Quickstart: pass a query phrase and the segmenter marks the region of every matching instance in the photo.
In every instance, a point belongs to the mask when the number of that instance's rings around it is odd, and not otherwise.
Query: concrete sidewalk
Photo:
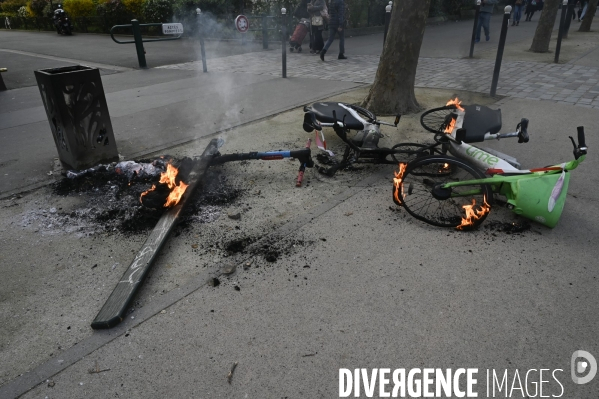
[[[586,126],[590,151],[587,161],[573,172],[566,207],[558,227],[552,230],[536,225],[523,234],[511,235],[489,228],[493,222],[518,221],[509,211],[496,207],[479,232],[459,233],[422,224],[394,206],[391,200],[392,166],[374,166],[325,178],[310,170],[304,188],[293,188],[295,162],[230,164],[213,170],[246,191],[238,201],[225,207],[215,221],[196,224],[170,239],[126,318],[116,329],[91,332],[89,324],[145,237],[103,234],[80,236],[47,226],[18,227],[24,217],[38,210],[61,206],[66,214],[86,203],[56,196],[44,189],[10,201],[16,205],[0,208],[0,238],[3,243],[3,264],[20,266],[1,270],[13,293],[2,312],[8,323],[2,355],[14,364],[2,364],[5,384],[0,388],[0,396],[28,398],[131,397],[221,397],[225,398],[338,397],[338,368],[406,367],[479,368],[480,385],[484,382],[484,370],[563,369],[557,375],[567,397],[590,398],[597,394],[597,384],[573,385],[568,376],[570,354],[580,348],[598,354],[596,304],[599,299],[595,261],[599,253],[594,243],[599,237],[597,192],[588,188],[598,162],[592,155],[592,132],[598,130],[599,111],[541,101],[505,98],[498,103],[487,97],[457,93],[471,101],[503,108],[505,131],[524,115],[530,118],[531,143],[521,145],[510,139],[490,145],[519,158],[525,168],[570,160],[572,148],[567,138],[579,124]],[[298,147],[308,137],[299,130],[303,113],[298,109],[228,132],[223,152]],[[417,115],[403,117],[399,131],[388,127],[382,145],[431,139],[418,125]],[[209,138],[168,150],[177,157],[199,153]],[[241,253],[231,254],[223,249],[232,239],[256,240]],[[265,245],[281,251],[274,264],[251,249]],[[419,96],[438,103],[452,91],[419,91]],[[352,103],[365,95],[365,89],[335,97]],[[559,395],[561,387],[552,380],[545,392]],[[327,132],[330,148],[337,152],[340,142]],[[231,208],[242,213],[238,220],[225,217]],[[222,271],[234,263],[237,271],[228,277]],[[234,362],[238,363],[230,384],[226,378]],[[216,276],[221,284],[215,288],[206,283]]]

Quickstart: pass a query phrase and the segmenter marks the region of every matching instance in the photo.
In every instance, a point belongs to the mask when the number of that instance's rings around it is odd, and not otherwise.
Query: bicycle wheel
[[[434,144],[406,143],[401,143],[393,146],[392,149],[397,151],[390,156],[395,162],[400,163],[400,162],[407,163],[417,158],[424,157],[422,156],[432,155],[436,153],[441,153],[434,147]]]
[[[435,133],[443,133],[447,125],[446,118],[451,113],[456,109],[456,105],[450,105],[448,106],[440,107],[431,109],[425,112],[421,115],[420,122],[423,128],[430,132]]]
[[[414,160],[406,166],[396,198],[396,189],[394,184],[394,201],[397,197],[400,203],[411,215],[420,220],[435,226],[444,227],[459,227],[462,223],[462,219],[467,217],[467,208],[471,209],[475,215],[468,218],[472,224],[459,229],[473,228],[479,225],[486,217],[490,210],[489,202],[492,192],[489,185],[477,184],[447,188],[443,188],[443,184],[485,178],[484,174],[458,158],[439,155],[433,155]]]

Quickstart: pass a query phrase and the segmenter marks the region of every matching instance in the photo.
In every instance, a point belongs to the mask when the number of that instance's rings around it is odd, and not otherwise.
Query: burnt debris
[[[162,188],[169,186],[159,183],[161,173],[165,172],[167,163],[171,163],[178,168],[177,183],[188,179],[196,160],[189,158],[178,160],[168,155],[152,160],[128,161],[97,166],[80,172],[73,172],[51,186],[52,192],[57,195],[85,198],[86,206],[67,212],[46,212],[42,210],[27,215],[27,224],[39,224],[69,231],[75,231],[87,233],[96,232],[132,234],[145,233],[153,228],[164,212],[165,197],[169,194]],[[216,170],[209,169],[206,174],[202,189],[196,191],[180,216],[177,230],[185,229],[192,223],[213,222],[220,214],[220,208],[225,207],[237,201],[244,191],[231,185],[225,175]],[[140,201],[141,194],[152,187],[156,186],[156,195],[152,197],[145,195],[144,205]]]

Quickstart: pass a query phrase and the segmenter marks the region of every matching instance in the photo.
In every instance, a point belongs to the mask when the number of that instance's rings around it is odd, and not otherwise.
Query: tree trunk
[[[549,51],[549,45],[552,33],[558,12],[559,4],[563,1],[559,0],[546,0],[544,4],[544,8],[537,26],[530,51],[540,53],[544,53]]]
[[[588,4],[587,10],[579,28],[579,32],[589,32],[593,19],[594,16],[596,12],[598,3],[599,0],[590,0]]]
[[[374,82],[366,98],[361,105],[379,115],[389,115],[410,113],[419,111],[420,107],[415,97],[414,87],[418,60],[431,0],[395,0],[392,11],[388,32]]]

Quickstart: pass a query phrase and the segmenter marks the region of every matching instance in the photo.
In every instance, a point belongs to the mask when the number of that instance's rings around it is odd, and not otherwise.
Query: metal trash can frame
[[[99,69],[81,65],[39,70],[35,71],[36,78],[60,160],[64,167],[76,170],[86,169],[95,165],[118,160],[118,152],[101,79]]]

